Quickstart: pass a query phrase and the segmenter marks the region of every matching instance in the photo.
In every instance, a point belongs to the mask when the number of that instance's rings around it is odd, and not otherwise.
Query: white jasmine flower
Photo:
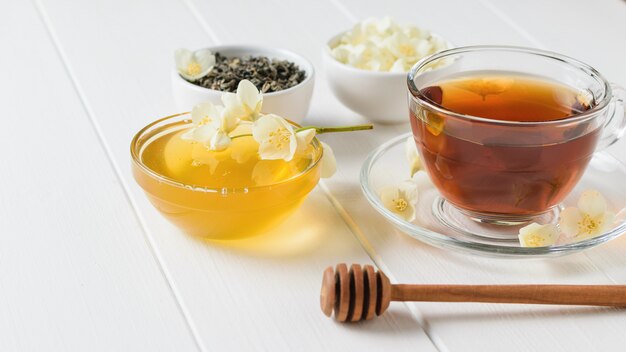
[[[215,64],[215,57],[209,50],[204,49],[193,52],[189,50],[180,48],[175,53],[175,62],[178,73],[184,78],[191,81],[197,80],[207,75],[211,70]]]
[[[398,25],[390,16],[386,16],[380,19],[376,18],[368,18],[364,20],[360,23],[361,31],[365,34],[369,36],[380,36],[382,37],[390,35],[399,29]]]
[[[230,137],[224,131],[219,129],[212,125],[202,125],[202,126],[195,128],[181,137],[184,139],[192,140],[199,143],[205,145],[209,150],[220,151],[226,149],[230,145],[231,141]]]
[[[407,221],[413,221],[415,218],[415,207],[418,197],[418,191],[416,183],[410,180],[400,182],[400,186],[388,186],[383,189],[380,195],[382,203],[386,208]]]
[[[263,99],[262,93],[248,80],[243,80],[239,82],[236,94],[222,94],[222,101],[228,114],[236,117],[242,120],[249,121],[253,121],[257,119],[260,113],[262,107]]]
[[[569,237],[575,240],[582,240],[594,237],[606,231],[613,223],[615,216],[612,212],[607,211],[607,206],[605,198],[596,190],[585,190],[582,194],[578,202],[578,207],[569,207],[563,210],[560,215],[559,224],[561,231]]]
[[[222,102],[225,110],[228,111],[228,115],[235,116],[239,119],[244,120],[249,120],[246,111],[235,93],[224,93],[221,97]]]
[[[208,149],[217,151],[226,149],[230,144],[231,140],[228,134],[237,126],[237,119],[228,113],[223,107],[214,105],[211,103],[207,102],[196,105],[191,112],[192,121],[195,127],[191,129],[180,137],[183,139],[195,141],[206,146]]]
[[[401,32],[396,32],[391,36],[386,38],[384,42],[384,47],[388,50],[397,58],[403,58],[413,63],[418,61],[422,57],[426,56],[432,52],[433,46],[430,42],[431,41],[420,38],[410,38]]]
[[[416,173],[411,179],[415,184],[418,189],[418,192],[426,192],[434,189],[435,187],[432,181],[428,175],[427,173],[423,172],[419,173]]]
[[[230,145],[231,141],[231,139],[226,132],[220,129],[216,129],[213,133],[213,135],[209,142],[209,149],[212,150],[220,151],[226,149]]]
[[[191,112],[192,122],[197,126],[212,124],[214,120],[217,120],[221,118],[223,107],[215,105],[209,102],[204,102],[197,105],[193,107]]]
[[[368,44],[360,44],[358,45],[349,47],[350,52],[347,59],[347,64],[356,67],[361,68],[365,66],[367,62],[374,60],[376,55],[373,51],[377,50],[376,47]]]
[[[392,20],[389,18],[380,19],[374,18],[368,18],[356,24],[355,24],[351,30],[346,32],[340,39],[340,43],[352,47],[369,42],[379,42],[383,40],[385,36],[391,33],[392,29],[395,24],[391,24]]]
[[[323,149],[323,155],[320,161],[321,178],[327,178],[333,176],[336,171],[336,159],[334,153],[332,149],[327,143],[321,142]]]
[[[260,112],[262,107],[263,97],[261,92],[257,89],[255,85],[248,80],[243,80],[239,82],[237,90],[237,97],[249,117],[253,121],[257,118]]]
[[[226,109],[222,106],[219,107],[220,114],[219,118],[213,121],[214,126],[227,134],[235,130],[239,125],[239,118],[234,115],[230,113],[230,111]]]
[[[522,247],[541,247],[554,245],[559,237],[559,232],[555,224],[549,224],[541,225],[537,223],[532,223],[520,229],[518,238]]]
[[[340,42],[341,46],[349,47],[361,44],[367,40],[367,34],[362,31],[361,23],[356,23],[350,31],[348,31],[340,38]]]
[[[341,45],[331,49],[331,55],[338,61],[342,63],[347,64],[351,55],[352,51],[351,52],[352,46],[350,45]]]
[[[406,139],[405,145],[405,154],[410,167],[410,176],[413,177],[418,171],[422,169],[422,164],[415,142],[414,138],[411,136]]]
[[[184,134],[182,135],[182,139],[196,141],[202,143],[205,141],[203,140],[196,140],[196,131],[199,127],[204,126],[213,126],[214,122],[213,121],[220,118],[221,113],[220,108],[216,106],[209,102],[204,102],[206,103],[201,103],[194,106],[191,112],[192,120],[194,127]],[[198,138],[205,135],[205,133],[198,133]]]
[[[353,131],[371,129],[372,125],[364,125],[328,128],[309,127],[296,131],[286,119],[273,114],[260,114],[263,99],[262,95],[250,81],[242,80],[239,84],[236,94],[222,94],[222,100],[225,106],[217,105],[208,102],[195,105],[191,112],[192,127],[181,135],[180,139],[197,143],[196,147],[203,146],[204,151],[221,151],[227,149],[231,144],[233,138],[248,137],[252,136],[258,145],[253,152],[247,149],[241,150],[237,148],[226,154],[238,163],[246,163],[252,155],[258,154],[261,160],[278,160],[291,161],[297,153],[304,155],[310,150],[312,141],[315,137],[316,133]],[[322,177],[329,177],[336,171],[336,161],[332,149],[322,142],[323,154],[320,164]],[[214,156],[210,155],[202,160],[193,160],[199,165],[205,164],[210,166],[212,172],[216,169],[218,162]],[[256,175],[259,180],[266,178],[262,174],[269,169],[264,166],[259,166]],[[273,165],[265,163],[261,165]],[[230,133],[234,135],[231,139]]]
[[[336,171],[336,159],[332,148],[327,144],[320,141],[323,151],[323,155],[320,164],[321,178],[327,178],[332,177]],[[305,153],[311,144],[316,134],[316,128],[308,128],[303,130],[297,131],[295,135],[297,143],[296,154]]]
[[[252,126],[252,133],[253,137],[259,144],[259,154],[261,159],[270,160],[282,159],[286,161],[291,161],[297,149],[297,138],[292,126],[286,120],[279,116],[272,114],[266,114],[257,119]]]
[[[370,43],[366,43],[355,46],[351,50],[351,52],[348,58],[347,64],[361,69],[373,71],[388,71],[394,61],[393,56],[388,52]]]
[[[415,26],[403,25],[405,26],[400,26],[400,31],[409,38],[414,39],[427,39],[431,37],[430,31],[422,29]]]
[[[304,152],[308,148],[316,134],[316,130],[313,128],[307,128],[307,129],[299,131],[296,132],[297,148],[295,152],[300,153]]]
[[[407,72],[410,68],[409,64],[406,59],[402,58],[399,58],[394,62],[389,70],[391,72],[395,72],[402,73]]]
[[[439,38],[433,37],[429,32],[416,27],[399,25],[389,17],[380,19],[372,18],[366,19],[356,25],[341,37],[338,44],[331,47],[331,54],[336,60],[354,67],[366,70],[379,71],[406,72],[419,60],[428,55],[446,48],[447,44]]]

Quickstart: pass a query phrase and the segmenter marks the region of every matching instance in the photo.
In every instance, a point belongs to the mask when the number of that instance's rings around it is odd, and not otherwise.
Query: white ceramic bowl
[[[331,55],[331,48],[336,45],[345,32],[342,32],[328,41],[323,50],[323,59],[326,77],[335,96],[348,108],[374,122],[386,124],[408,122],[407,83],[407,73],[369,71],[353,67],[338,61]],[[450,42],[446,42],[446,47],[451,48]]]
[[[276,114],[297,123],[302,121],[308,112],[314,84],[314,69],[312,64],[305,58],[288,50],[268,48],[256,46],[231,45],[215,46],[207,48],[213,53],[218,52],[226,57],[259,56],[265,56],[271,59],[287,60],[296,64],[300,69],[305,71],[306,75],[304,81],[293,87],[278,92],[264,93],[262,112]],[[176,104],[181,111],[189,111],[192,107],[201,102],[209,101],[216,104],[221,104],[221,96],[224,92],[198,86],[187,81],[180,76],[174,68],[171,73],[172,91]]]

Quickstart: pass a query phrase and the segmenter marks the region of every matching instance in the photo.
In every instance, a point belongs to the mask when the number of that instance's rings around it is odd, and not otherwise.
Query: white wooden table
[[[612,80],[626,85],[626,3],[622,0],[472,0],[402,0],[367,2],[360,0],[324,0],[305,2],[282,0],[82,0],[1,0],[0,7],[0,97],[1,113],[0,141],[0,351],[194,351],[239,350],[298,351],[310,350],[515,351],[623,351],[626,347],[626,310],[479,304],[394,303],[387,314],[371,322],[344,326],[324,317],[317,306],[322,269],[337,262],[375,263],[395,281],[410,283],[551,283],[626,284],[626,236],[587,252],[558,259],[530,261],[495,260],[450,253],[424,245],[397,232],[367,204],[358,187],[358,171],[365,156],[375,146],[408,129],[407,125],[379,126],[372,132],[323,137],[333,147],[340,163],[338,174],[314,191],[299,212],[260,243],[240,241],[227,246],[211,245],[184,235],[163,219],[149,204],[130,175],[129,141],[136,130],[158,117],[177,112],[170,93],[169,72],[173,65],[172,52],[179,47],[197,48],[220,43],[250,43],[291,49],[308,57],[317,67],[317,81],[308,123],[332,125],[366,121],[340,105],[328,89],[321,67],[321,49],[327,38],[364,17],[388,15],[433,30],[458,45],[475,44],[507,44],[533,46],[561,52],[590,63]],[[610,148],[614,154],[626,162],[625,140]]]

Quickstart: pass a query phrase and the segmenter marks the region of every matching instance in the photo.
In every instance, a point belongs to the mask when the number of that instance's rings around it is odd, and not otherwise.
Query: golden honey
[[[215,239],[233,239],[246,237],[257,234],[278,224],[298,207],[318,182],[320,177],[319,162],[322,153],[320,144],[315,140],[306,152],[296,156],[289,162],[282,160],[261,160],[258,155],[258,143],[248,136],[233,139],[231,144],[225,151],[209,151],[204,145],[181,139],[182,135],[192,126],[187,120],[171,122],[171,117],[156,122],[142,130],[135,138],[131,146],[134,176],[154,206],[168,219],[188,234]],[[230,135],[249,134],[249,126],[242,125]]]

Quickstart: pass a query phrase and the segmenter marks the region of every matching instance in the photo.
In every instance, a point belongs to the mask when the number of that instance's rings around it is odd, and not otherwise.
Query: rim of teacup
[[[242,193],[240,194],[246,194],[252,191],[266,190],[284,184],[291,182],[306,175],[314,169],[318,167],[323,156],[323,148],[320,141],[315,137],[312,142],[315,148],[318,152],[315,159],[303,170],[290,178],[266,185],[243,187],[230,187],[224,188],[199,186],[187,184],[166,176],[148,167],[141,159],[141,151],[144,147],[153,138],[144,138],[152,129],[166,122],[176,122],[177,117],[184,121],[191,123],[190,119],[183,118],[191,112],[183,112],[158,119],[145,126],[136,133],[133,138],[130,145],[130,151],[133,163],[149,176],[169,185],[196,192],[213,193],[219,193],[223,195]],[[300,125],[292,121],[287,120],[293,127],[301,127]]]
[[[478,45],[474,46],[465,46],[444,50],[426,57],[417,62],[411,69],[407,76],[407,86],[412,99],[419,100],[420,103],[431,109],[444,115],[454,117],[463,120],[467,120],[498,125],[514,126],[518,125],[527,127],[552,125],[569,124],[595,118],[600,115],[596,113],[607,107],[611,100],[612,94],[611,85],[601,73],[591,66],[581,61],[565,55],[550,51],[528,47],[499,45]],[[562,119],[545,121],[517,121],[499,120],[464,114],[459,113],[452,111],[432,102],[425,96],[420,91],[415,85],[414,78],[418,76],[417,72],[427,65],[434,61],[442,58],[469,52],[482,52],[492,51],[515,52],[540,56],[550,59],[559,61],[584,71],[601,82],[603,86],[603,93],[599,102],[590,109],[576,115]]]
[[[204,48],[209,50],[213,53],[220,52],[225,52],[240,51],[244,55],[257,56],[262,55],[283,60],[287,60],[292,62],[299,66],[299,68],[305,71],[306,76],[303,81],[292,87],[275,92],[263,93],[263,97],[272,97],[286,94],[300,88],[310,81],[314,79],[315,72],[313,64],[309,60],[303,56],[287,49],[266,47],[255,45],[217,45]],[[216,94],[231,93],[200,86],[188,81],[179,74],[175,67],[172,72],[178,81],[186,85],[190,89],[206,92],[213,92]],[[224,54],[227,58],[231,55]]]

